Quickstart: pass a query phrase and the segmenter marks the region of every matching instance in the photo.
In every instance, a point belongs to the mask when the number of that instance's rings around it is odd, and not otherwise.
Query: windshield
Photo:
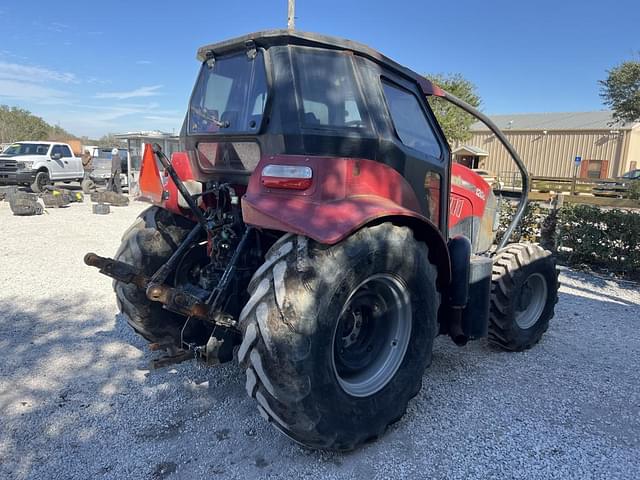
[[[12,144],[3,151],[2,150],[2,155],[7,156],[36,155],[46,155],[49,148],[49,144],[26,143]]]
[[[251,61],[245,52],[217,59],[211,69],[205,61],[192,96],[189,113],[188,131],[192,134],[215,133],[225,134],[258,132],[261,124],[267,96],[267,87],[264,61],[261,51]]]

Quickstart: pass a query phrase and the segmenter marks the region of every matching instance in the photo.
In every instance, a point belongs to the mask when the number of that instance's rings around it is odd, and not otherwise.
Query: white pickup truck
[[[84,174],[81,158],[74,155],[69,145],[64,143],[39,141],[23,141],[11,144],[0,153],[0,185],[28,185],[35,192],[42,192],[47,184],[57,181],[82,181]]]

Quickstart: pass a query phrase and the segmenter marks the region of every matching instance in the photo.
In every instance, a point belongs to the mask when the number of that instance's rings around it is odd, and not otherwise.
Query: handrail
[[[496,125],[485,115],[469,104],[455,96],[443,90],[440,96],[465,111],[485,124],[496,136],[511,156],[520,172],[522,179],[522,191],[518,207],[513,219],[507,228],[498,246],[498,250],[502,249],[508,242],[513,232],[521,220],[528,202],[528,196],[530,189],[530,177],[525,165],[514,148]]]

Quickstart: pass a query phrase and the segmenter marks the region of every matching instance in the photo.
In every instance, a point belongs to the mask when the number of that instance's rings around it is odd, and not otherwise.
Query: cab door
[[[52,180],[61,179],[65,177],[65,173],[63,157],[62,158],[63,153],[60,145],[53,145],[49,153],[49,157],[47,160],[47,164],[49,168],[50,172],[50,176]]]
[[[52,171],[52,179],[61,179],[65,180],[78,178],[82,177],[81,170],[81,161],[75,157],[67,145],[54,145],[51,153],[51,157],[57,168],[56,176],[54,177]]]

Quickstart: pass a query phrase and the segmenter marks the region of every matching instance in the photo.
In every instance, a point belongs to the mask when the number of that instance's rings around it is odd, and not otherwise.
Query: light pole
[[[288,0],[288,12],[287,27],[290,31],[295,29],[295,0]]]

